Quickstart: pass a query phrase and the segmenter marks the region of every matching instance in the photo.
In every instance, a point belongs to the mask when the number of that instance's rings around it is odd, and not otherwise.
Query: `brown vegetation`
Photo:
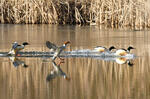
[[[134,27],[138,26],[139,27],[150,27],[150,13],[149,2],[145,0],[75,0],[66,1],[64,0],[1,0],[0,3],[0,23],[22,23],[29,24],[27,23],[33,24],[37,23],[58,24],[104,24],[108,26],[115,27],[129,26]]]

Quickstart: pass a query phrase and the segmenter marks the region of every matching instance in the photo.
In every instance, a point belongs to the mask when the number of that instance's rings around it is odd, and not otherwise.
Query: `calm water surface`
[[[20,43],[26,41],[30,43],[30,45],[26,47],[24,51],[50,51],[45,47],[45,42],[48,40],[60,45],[67,40],[71,41],[71,45],[66,49],[68,51],[80,49],[93,49],[93,47],[99,45],[107,47],[113,45],[119,48],[127,48],[130,44],[137,49],[131,51],[135,53],[138,57],[131,62],[135,65],[131,67],[126,64],[120,65],[115,62],[107,61],[85,57],[86,58],[75,57],[77,58],[65,58],[65,63],[60,66],[61,70],[69,77],[69,80],[64,79],[62,76],[57,77],[53,79],[47,80],[50,74],[53,70],[53,65],[50,61],[50,59],[40,58],[30,58],[20,57],[16,60],[23,62],[17,67],[14,66],[12,60],[7,57],[0,57],[0,98],[5,99],[150,99],[150,60],[150,31],[143,31],[121,30],[117,30],[101,28],[94,26],[68,26],[46,25],[0,25],[0,51],[3,52],[9,51],[11,47],[12,42],[16,41]],[[25,64],[29,67],[25,68],[21,65]]]

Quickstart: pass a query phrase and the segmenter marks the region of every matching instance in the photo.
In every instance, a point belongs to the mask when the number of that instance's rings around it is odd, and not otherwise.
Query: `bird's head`
[[[136,49],[131,46],[129,46],[127,50],[130,52],[131,49]]]
[[[128,64],[128,66],[132,67],[134,64],[129,61],[127,62]]]
[[[29,45],[29,43],[27,42],[23,42],[22,46],[23,45],[26,46],[24,45]]]
[[[112,45],[109,49],[110,52],[112,49],[117,49],[113,46]]]
[[[66,41],[65,43],[64,41],[64,45],[70,44],[71,42],[70,41]]]
[[[64,79],[67,79],[65,80],[70,81],[70,78],[65,75],[64,74]]]

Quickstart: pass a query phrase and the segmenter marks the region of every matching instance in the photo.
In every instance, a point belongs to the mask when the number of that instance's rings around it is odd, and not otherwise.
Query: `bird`
[[[113,46],[112,46],[108,49],[105,47],[101,46],[97,46],[93,49],[99,52],[107,52],[105,51],[109,52],[113,49],[117,49]]]
[[[17,56],[19,51],[23,49],[24,49],[25,46],[30,44],[27,42],[23,42],[22,45],[20,45],[16,42],[14,42],[11,49],[8,54],[9,55],[13,55]]]
[[[53,51],[54,51],[54,54],[52,58],[52,62],[53,60],[54,62],[57,57],[61,60],[65,60],[62,58],[61,59],[59,55],[61,54],[61,52],[65,50],[67,46],[67,44],[70,44],[70,41],[63,42],[65,43],[63,45],[59,47],[49,41],[46,41],[46,46]]]
[[[116,50],[115,55],[121,56],[125,56],[130,53],[131,48],[132,49],[136,49],[131,46],[130,46],[126,49],[123,48]]]
[[[120,58],[116,58],[115,62],[116,60],[116,63],[121,64],[126,64],[126,62],[129,66],[133,66],[134,64],[130,62],[127,58],[123,57],[118,57]]]
[[[25,68],[29,67],[27,66],[29,65],[26,65],[24,61],[22,61],[16,57],[12,56],[8,58],[11,60],[14,67],[18,67],[20,65],[24,67]]]
[[[71,79],[66,75],[65,71],[64,73],[63,71],[60,67],[60,64],[65,63],[60,61],[57,65],[55,62],[52,62],[53,66],[53,68],[50,73],[50,75],[49,73],[46,79],[48,81],[49,81],[55,78],[60,76],[69,81]]]

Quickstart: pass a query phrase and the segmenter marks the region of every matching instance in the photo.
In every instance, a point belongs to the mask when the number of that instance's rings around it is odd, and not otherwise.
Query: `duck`
[[[59,56],[62,52],[63,51],[65,50],[68,44],[70,44],[70,41],[65,41],[62,46],[59,47],[55,45],[56,44],[49,42],[51,41],[46,41],[46,46],[52,51],[54,51],[54,54],[52,58],[52,62],[53,60],[54,62],[57,57],[61,60],[65,60]]]
[[[116,50],[115,55],[121,56],[125,56],[130,53],[131,48],[132,49],[136,49],[131,46],[130,46],[126,49],[123,48]]]
[[[134,64],[130,62],[127,58],[123,57],[118,57],[120,58],[116,58],[115,62],[116,60],[116,63],[123,65],[121,64],[128,64],[129,66],[133,66]]]
[[[64,79],[69,81],[70,79],[66,74],[66,73],[62,71],[64,70],[62,70],[60,65],[65,62],[60,61],[57,65],[56,62],[53,61],[52,64],[53,64],[53,68],[50,73],[50,75],[49,73],[46,79],[48,81],[49,81],[55,78],[60,76],[64,78]]]
[[[105,51],[110,52],[114,49],[117,49],[113,46],[112,46],[108,49],[105,47],[101,46],[97,46],[93,49],[99,52],[107,52]]]
[[[16,42],[14,42],[11,49],[8,54],[9,55],[13,55],[17,56],[19,51],[25,48],[26,45],[30,45],[29,44],[28,42],[23,42],[22,45],[20,45]]]
[[[14,67],[18,67],[20,65],[24,67],[25,68],[27,68],[29,66],[25,64],[25,62],[16,57],[12,56],[8,58],[11,60]]]

